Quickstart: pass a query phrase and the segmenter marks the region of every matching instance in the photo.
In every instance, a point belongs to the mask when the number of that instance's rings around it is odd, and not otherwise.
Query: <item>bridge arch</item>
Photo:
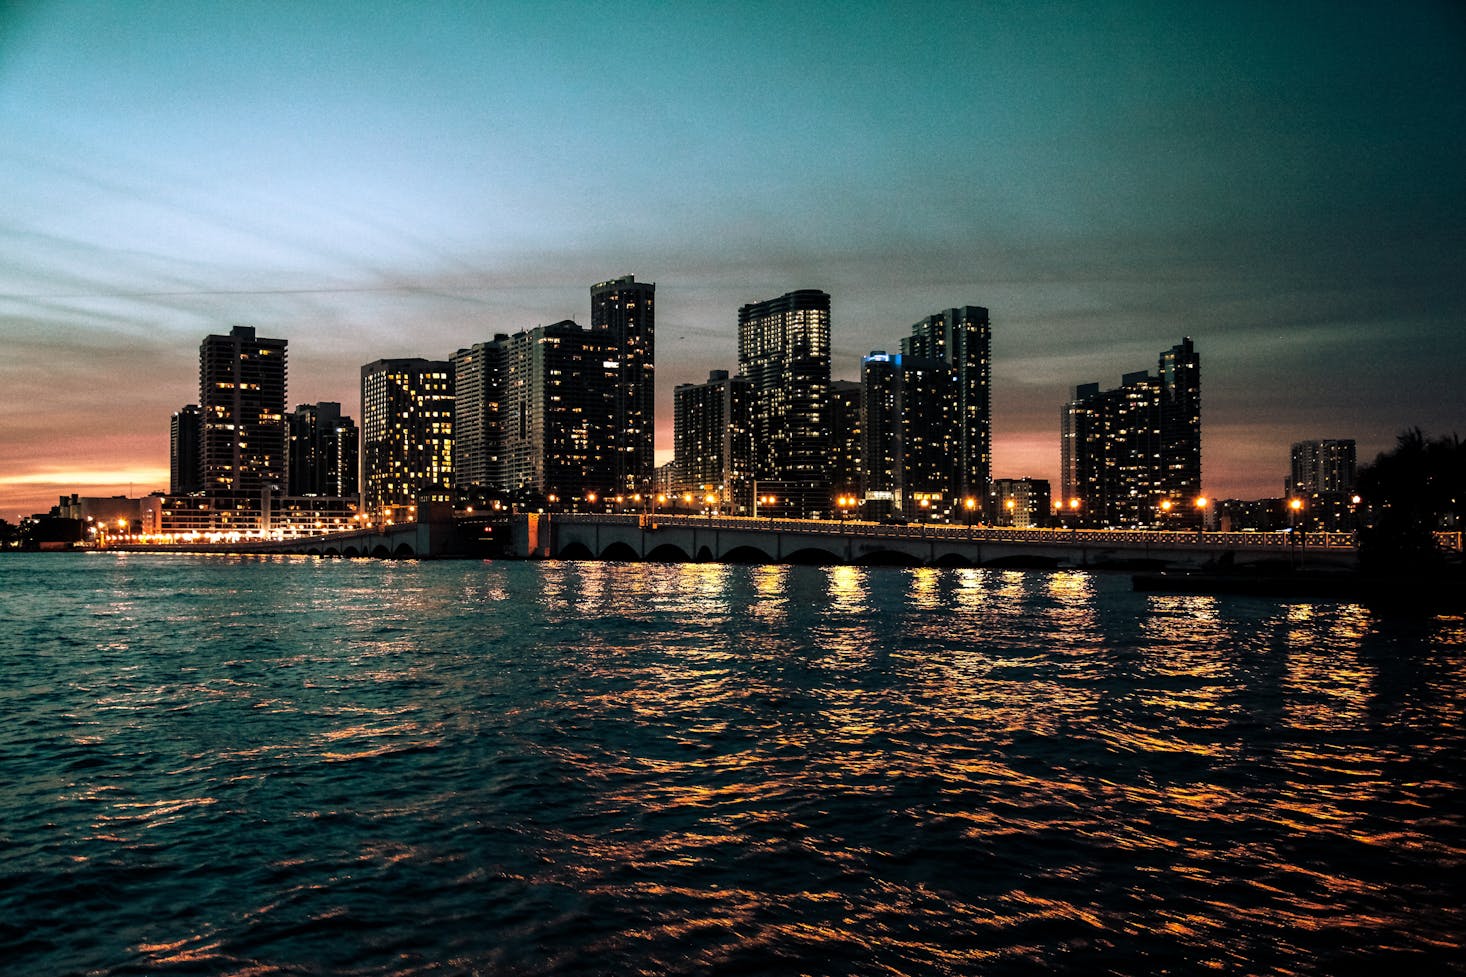
[[[930,564],[935,567],[950,568],[968,568],[977,565],[975,561],[958,552],[947,552],[941,554]]]
[[[415,559],[417,554],[411,544],[404,542],[397,545],[391,556],[396,559]]]
[[[986,561],[980,565],[986,568],[1003,569],[1055,569],[1064,561],[1059,557],[1055,557],[1027,554],[1018,554],[1000,557]]]
[[[910,567],[923,565],[925,561],[919,557],[903,551],[894,549],[875,549],[864,552],[853,561],[858,565],[877,566],[899,566]]]
[[[349,545],[343,549],[343,555],[348,558],[359,558],[363,555],[361,550],[354,545]]]
[[[681,547],[675,544],[665,542],[656,546],[646,554],[645,560],[652,562],[660,562],[679,563],[690,562],[691,556]]]
[[[339,557],[342,555],[340,549],[335,546],[328,546],[323,550],[323,555],[327,557]]]
[[[611,543],[604,548],[600,556],[602,560],[622,562],[636,562],[639,558],[637,553],[627,542],[618,540]]]
[[[573,541],[562,546],[557,555],[557,559],[574,561],[581,560],[594,560],[594,555],[584,543],[577,541]]]
[[[808,546],[793,551],[784,556],[783,562],[799,565],[811,565],[818,566],[837,565],[845,562],[840,556],[822,547]]]
[[[392,556],[385,544],[378,544],[371,550],[370,555],[375,558],[386,559]]]
[[[774,562],[772,555],[760,548],[752,545],[745,544],[733,547],[726,552],[722,558],[724,562],[739,564],[766,564]]]

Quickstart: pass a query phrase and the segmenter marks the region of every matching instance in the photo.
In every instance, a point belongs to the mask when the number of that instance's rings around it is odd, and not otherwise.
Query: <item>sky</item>
[[[994,476],[1059,478],[1059,409],[1081,382],[1112,387],[1188,335],[1202,357],[1203,488],[1214,498],[1279,496],[1294,440],[1354,437],[1365,462],[1413,425],[1433,436],[1466,430],[1466,7],[1453,3],[560,3],[0,2],[0,518],[47,510],[61,494],[108,495],[167,490],[170,414],[198,397],[198,343],[239,323],[289,341],[289,404],[334,400],[359,419],[359,365],[384,356],[448,357],[455,349],[546,322],[589,319],[589,285],[628,273],[657,284],[657,441],[659,461],[670,457],[673,386],[736,367],[737,307],[804,287],[832,293],[833,376],[857,380],[861,354],[896,347],[915,321],[950,306],[985,305],[993,322]]]

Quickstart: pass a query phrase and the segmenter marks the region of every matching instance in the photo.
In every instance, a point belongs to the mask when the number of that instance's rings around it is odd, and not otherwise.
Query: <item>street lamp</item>
[[[767,507],[771,507],[777,504],[777,497],[772,494],[756,496],[755,505],[755,516],[757,513],[757,506],[762,505]],[[768,517],[772,523],[776,516],[771,512]]]
[[[1206,496],[1198,496],[1194,501],[1194,505],[1197,511],[1198,517],[1198,536],[1206,530],[1206,511],[1210,501]]]
[[[1296,555],[1299,544],[1297,522],[1298,516],[1305,504],[1301,498],[1294,497],[1290,499],[1288,503],[1290,523],[1289,534],[1290,553]]]
[[[976,500],[970,496],[965,498],[963,503],[966,514],[967,529],[971,530],[972,526],[973,518],[976,507]],[[1011,500],[1009,500],[1009,505],[1011,509]]]

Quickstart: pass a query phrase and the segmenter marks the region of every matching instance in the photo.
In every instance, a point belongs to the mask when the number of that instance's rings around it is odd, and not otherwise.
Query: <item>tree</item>
[[[1366,511],[1366,526],[1360,532],[1360,558],[1365,567],[1380,569],[1423,567],[1439,564],[1444,559],[1434,542],[1433,532],[1444,529],[1460,529],[1466,512],[1466,453],[1457,434],[1429,440],[1418,427],[1400,434],[1394,451],[1382,453],[1359,474],[1358,486]]]

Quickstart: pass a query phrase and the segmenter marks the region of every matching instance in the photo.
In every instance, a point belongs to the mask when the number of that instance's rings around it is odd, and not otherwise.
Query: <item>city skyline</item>
[[[431,357],[568,317],[588,326],[585,285],[629,274],[657,283],[656,455],[670,456],[673,389],[734,363],[739,306],[803,288],[829,292],[832,377],[854,380],[862,358],[937,309],[976,304],[992,311],[993,477],[1058,479],[1058,410],[1080,383],[1111,385],[1183,333],[1207,351],[1202,489],[1217,498],[1278,495],[1295,441],[1353,438],[1365,465],[1407,426],[1449,434],[1466,414],[1459,374],[1466,152],[1462,15],[1448,5],[1175,11],[1143,3],[1087,8],[850,6],[842,16],[752,4],[716,9],[564,6],[483,13],[441,6],[387,17],[245,5],[214,11],[162,4],[141,15],[93,4],[54,4],[0,12],[0,170],[11,189],[0,209],[7,259],[0,273],[0,517],[45,510],[63,493],[136,494],[168,488],[169,417],[193,398],[198,338],[244,324],[291,341],[290,408],[332,401],[358,417],[358,369],[376,358]],[[632,40],[655,54],[623,69],[618,52]]]

